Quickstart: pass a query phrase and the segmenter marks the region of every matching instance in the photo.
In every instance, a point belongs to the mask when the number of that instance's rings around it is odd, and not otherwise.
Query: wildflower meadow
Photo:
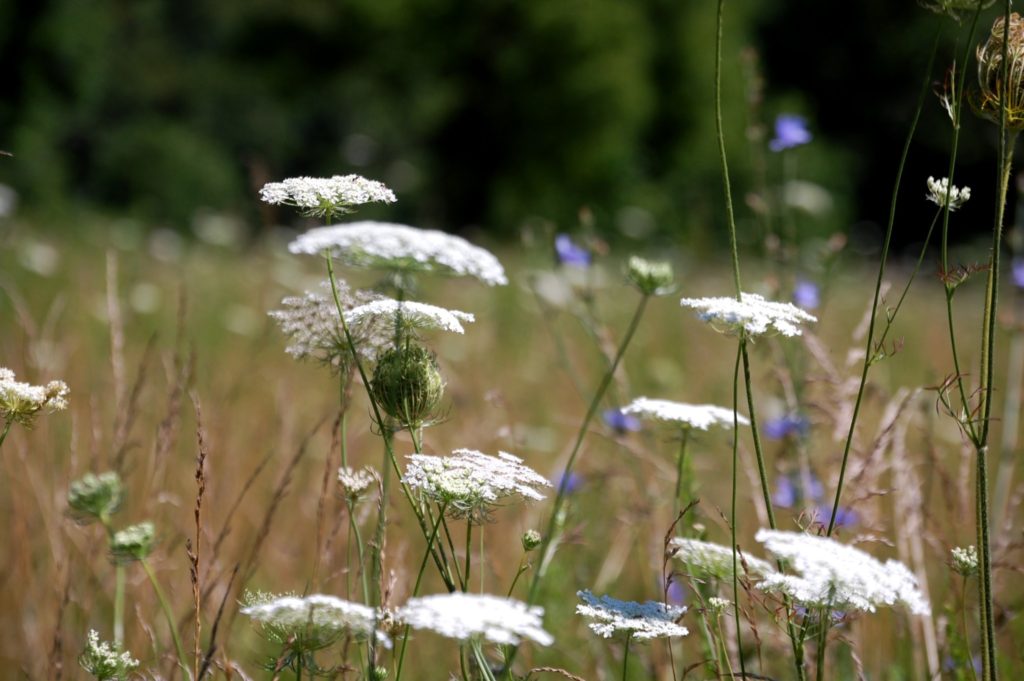
[[[533,226],[514,241],[383,221],[404,197],[385,183],[341,167],[333,177],[274,177],[250,197],[281,225],[253,238],[216,223],[192,238],[93,218],[61,238],[11,217],[0,217],[0,461],[4,465],[1,678],[481,680],[865,679],[987,681],[1024,678],[1023,487],[1019,470],[1024,344],[1024,224],[1008,196],[1018,133],[1024,128],[1024,19],[995,0],[928,0],[938,31],[955,32],[960,57],[942,65],[934,47],[897,164],[876,189],[892,196],[888,222],[867,258],[838,230],[830,239],[800,236],[801,209],[769,169],[760,188],[734,186],[729,159],[754,151],[796,174],[799,155],[818,140],[812,121],[796,113],[780,114],[764,138],[732,139],[722,126],[722,37],[729,29],[729,1],[718,0],[713,24],[715,97],[704,113],[715,120],[727,253],[712,257],[665,239],[624,250],[595,236],[586,210],[577,224]],[[903,173],[918,145],[917,122],[926,115],[944,119],[948,164],[924,178]],[[962,118],[986,120],[992,173],[968,178],[957,172]],[[994,198],[984,247],[951,245],[960,215],[982,196]],[[894,231],[918,230],[910,255],[891,254]],[[905,224],[907,204],[931,206],[931,224]]]

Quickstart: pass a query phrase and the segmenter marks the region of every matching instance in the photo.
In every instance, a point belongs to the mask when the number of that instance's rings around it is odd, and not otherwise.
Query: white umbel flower
[[[646,397],[635,398],[629,405],[621,409],[624,413],[636,415],[642,418],[664,422],[684,428],[694,428],[707,431],[712,426],[732,428],[734,421],[734,411],[713,405],[694,405],[659,399],[650,399]],[[749,419],[736,413],[736,421],[740,424],[749,425]]]
[[[587,624],[595,633],[605,638],[609,638],[620,632],[639,640],[646,640],[665,637],[677,637],[689,635],[688,629],[676,623],[686,611],[685,606],[672,606],[653,601],[641,602],[623,601],[607,596],[598,597],[588,590],[577,591],[577,596],[584,602],[577,605],[576,613],[592,620]]]
[[[755,538],[773,554],[787,563],[798,575],[774,573],[767,576],[758,586],[762,590],[787,594],[798,604],[835,609],[873,612],[880,606],[904,605],[912,614],[930,615],[930,607],[926,597],[919,589],[914,575],[900,562],[893,560],[882,563],[861,550],[841,544],[831,539],[800,533],[760,529]]]
[[[524,638],[545,646],[552,644],[555,639],[542,628],[543,608],[529,605],[516,600],[489,595],[479,595],[456,592],[410,599],[396,614],[397,620],[419,630],[430,630],[446,637],[465,641],[473,639],[508,645],[518,645]]]
[[[768,301],[758,294],[741,293],[741,301],[731,297],[683,298],[680,305],[698,310],[698,317],[720,332],[730,335],[760,336],[773,331],[789,337],[801,335],[800,324],[804,322],[816,322],[817,318],[792,304]]]
[[[79,662],[83,669],[100,681],[111,681],[125,679],[131,671],[139,666],[139,662],[133,658],[129,652],[121,650],[118,645],[100,641],[98,632],[94,630],[89,630],[86,647],[79,657]]]
[[[552,486],[548,480],[532,469],[522,464],[522,460],[506,452],[493,456],[475,450],[459,449],[446,457],[418,454],[410,455],[403,481],[429,499],[447,507],[451,516],[478,521],[485,519],[490,508],[504,498],[514,496],[541,501],[544,497],[537,488]]]
[[[404,225],[371,221],[363,221],[346,224],[315,228],[299,236],[289,246],[290,253],[321,255],[327,250],[334,259],[351,266],[379,268],[404,271],[422,271],[461,276],[473,276],[489,285],[503,285],[508,283],[503,267],[493,254],[459,237],[435,230],[424,230]]]
[[[929,176],[927,180],[928,193],[925,198],[942,207],[946,207],[948,194],[949,211],[953,211],[959,208],[970,199],[971,193],[970,187],[957,188],[955,185],[950,187],[948,178],[942,178],[938,181],[933,177]]]
[[[381,619],[380,613],[374,609],[365,605],[350,602],[330,595],[314,594],[303,597],[291,596],[271,597],[261,594],[250,598],[251,603],[239,611],[251,618],[272,640],[290,644],[294,649],[313,650],[326,647],[347,634],[358,638],[370,638]],[[389,639],[382,632],[376,632],[377,641],[390,648]]]
[[[437,329],[460,334],[464,334],[463,322],[469,323],[475,321],[474,314],[443,308],[425,303],[387,299],[381,299],[353,308],[345,313],[346,322],[353,327],[358,327],[364,324],[377,322],[393,327],[400,322],[402,330],[415,329]]]
[[[379,475],[373,468],[365,467],[359,469],[355,469],[348,467],[340,467],[338,470],[338,482],[345,496],[354,500],[366,494],[372,486],[378,485],[380,481]]]
[[[14,371],[0,366],[0,420],[8,423],[16,422],[28,427],[32,425],[37,414],[44,411],[50,413],[66,409],[68,405],[67,399],[69,392],[68,386],[62,381],[52,381],[43,387],[16,381]]]
[[[393,203],[397,200],[394,193],[381,182],[368,179],[358,175],[352,174],[344,176],[335,176],[328,178],[300,177],[289,178],[281,182],[267,183],[260,191],[260,198],[268,204],[294,206],[310,216],[322,217],[349,212],[353,206],[374,202]]]
[[[733,553],[730,547],[694,539],[677,537],[670,541],[669,554],[686,565],[688,574],[701,578],[714,578],[724,581],[732,579],[733,569]],[[738,553],[736,559],[736,563],[742,573],[758,579],[775,571],[768,562],[744,553]]]

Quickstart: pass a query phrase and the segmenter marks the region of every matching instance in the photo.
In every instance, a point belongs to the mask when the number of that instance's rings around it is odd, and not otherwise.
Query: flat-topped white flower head
[[[941,207],[945,207],[948,199],[949,210],[953,211],[959,208],[970,199],[971,193],[970,187],[959,188],[955,186],[950,187],[948,178],[942,178],[938,180],[930,176],[927,180],[928,193],[926,198]]]
[[[330,645],[345,635],[351,635],[358,639],[370,638],[381,619],[380,613],[374,609],[365,605],[350,602],[330,595],[314,594],[303,597],[291,595],[275,597],[268,594],[248,594],[248,604],[239,612],[250,617],[271,640],[282,643],[287,643],[297,650],[316,650]],[[388,637],[377,631],[376,638],[386,646],[391,646]]]
[[[576,613],[591,620],[588,625],[592,631],[606,639],[620,633],[641,640],[647,640],[664,637],[677,637],[689,635],[688,629],[676,623],[686,611],[685,606],[673,606],[653,601],[643,603],[619,600],[606,595],[598,597],[588,590],[577,591],[577,596],[584,602],[577,605]]]
[[[373,202],[394,203],[396,199],[394,193],[381,182],[368,179],[358,175],[352,174],[343,176],[336,175],[328,178],[300,177],[290,178],[280,182],[267,183],[260,191],[260,199],[271,205],[287,205],[300,209],[304,214],[315,217],[326,217],[350,212],[355,206]]]
[[[687,566],[687,574],[700,578],[714,578],[724,581],[733,579],[733,553],[730,547],[694,539],[677,537],[671,540],[669,551],[670,555]],[[755,578],[759,578],[775,572],[768,562],[740,552],[735,559],[740,573]]]
[[[13,371],[0,366],[0,421],[15,422],[30,428],[39,412],[53,413],[67,408],[69,389],[63,381],[52,381],[43,387],[17,381]]]
[[[442,457],[420,454],[410,455],[403,481],[429,499],[447,507],[447,512],[453,516],[479,522],[484,520],[492,507],[506,497],[518,496],[526,499],[541,500],[545,497],[537,489],[552,486],[548,480],[532,469],[522,464],[522,460],[506,452],[493,456],[474,450],[460,449],[454,451],[451,456]]]
[[[325,281],[326,295],[310,292],[298,297],[287,297],[282,300],[282,309],[267,313],[290,339],[290,344],[285,349],[286,353],[299,360],[312,359],[329,366],[335,370],[343,370],[351,364],[350,348],[342,329],[336,303],[330,290],[330,284]],[[362,358],[372,361],[382,349],[392,342],[394,336],[387,325],[371,323],[368,319],[357,328],[350,329],[357,350]],[[350,310],[363,306],[379,298],[376,294],[358,290],[353,291],[343,281],[337,280],[339,297],[343,309]]]
[[[798,575],[775,573],[769,575],[757,586],[764,591],[785,593],[799,604],[843,610],[875,611],[877,607],[902,605],[914,614],[929,615],[930,608],[927,598],[919,589],[916,578],[902,563],[892,560],[882,563],[861,550],[841,544],[831,539],[800,533],[760,529],[755,538],[764,544],[768,551],[786,562]]]
[[[508,645],[518,645],[522,640],[527,639],[545,646],[552,644],[555,639],[542,628],[543,608],[536,606],[530,606],[517,600],[489,595],[480,595],[456,592],[410,599],[396,614],[397,620],[419,630],[431,630],[443,636],[464,641],[473,639]]]
[[[734,411],[713,405],[694,405],[659,399],[650,399],[645,396],[635,399],[621,410],[627,414],[632,414],[644,419],[648,419],[675,425],[681,428],[694,428],[706,431],[713,426],[732,428],[734,423]],[[749,425],[749,419],[736,413],[735,418],[739,424]]]
[[[129,652],[124,650],[116,643],[110,643],[100,640],[98,632],[94,630],[89,630],[86,647],[79,657],[80,666],[99,681],[110,681],[126,679],[131,672],[140,665],[138,660],[134,659]]]
[[[714,297],[693,299],[683,298],[680,305],[697,310],[699,318],[708,323],[717,330],[728,335],[744,335],[748,337],[755,337],[772,332],[776,332],[789,337],[801,335],[800,324],[804,322],[816,322],[817,318],[792,304],[768,301],[758,294],[741,293],[741,300],[727,297]]]
[[[411,272],[431,272],[459,276],[472,276],[489,285],[503,285],[508,283],[503,267],[494,255],[482,248],[473,245],[460,237],[435,230],[425,230],[398,224],[370,221],[352,223],[315,228],[299,236],[289,246],[290,253],[320,255],[328,251],[333,259],[351,266]]]
[[[393,329],[398,325],[403,332],[411,330],[431,330],[435,329],[464,334],[463,322],[470,323],[476,320],[473,314],[444,308],[424,303],[409,301],[400,301],[384,298],[353,308],[345,313],[346,323],[353,327],[359,327],[367,323],[388,326]]]
[[[343,466],[338,469],[338,483],[344,495],[350,499],[355,500],[363,496],[373,487],[377,486],[380,482],[380,477],[376,470],[368,466],[358,469]]]

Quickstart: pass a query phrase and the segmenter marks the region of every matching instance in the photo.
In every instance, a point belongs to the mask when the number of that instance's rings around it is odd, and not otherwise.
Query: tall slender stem
[[[889,213],[872,303],[865,347],[865,355],[858,390],[844,447],[837,486],[826,536],[831,536],[835,528],[850,453],[867,382],[867,377],[875,353],[874,336],[878,309],[887,259],[895,224],[896,210],[902,178],[908,156],[931,80],[931,72],[938,46],[939,35],[937,32],[911,124],[902,151],[891,196]]]
[[[673,516],[677,516],[682,505],[683,481],[687,461],[686,460],[687,447],[690,431],[690,427],[685,427],[681,429],[681,440],[677,462],[677,476],[675,492]],[[687,482],[689,486],[689,480]]]
[[[742,291],[736,229],[731,187],[723,128],[721,94],[722,46],[724,5],[724,0],[718,0],[717,6],[715,56],[715,105],[716,131],[723,177],[723,184],[728,222],[733,271],[737,299],[740,299]]]
[[[741,339],[738,345],[733,377],[733,427],[731,498],[730,530],[731,534],[733,596],[735,605],[734,610],[738,656],[742,675],[746,676],[745,663],[742,648],[742,629],[739,605],[740,593],[738,575],[737,523],[738,473],[739,462],[738,453],[738,429],[739,371],[746,340]],[[725,649],[724,639],[722,644]],[[730,674],[732,675],[730,662]]]
[[[178,656],[178,662],[187,677],[189,671],[185,651],[177,629],[175,619],[167,598],[148,562],[144,559],[139,560],[153,587],[164,615],[167,621]]]
[[[12,425],[12,420],[6,421],[2,432],[0,432],[0,446],[2,446],[10,430]]]
[[[630,646],[632,635],[631,631],[627,636],[625,643],[625,647],[623,659],[622,673],[621,677],[622,681],[627,681],[628,665]]]
[[[114,625],[114,638],[116,644],[124,646],[124,619],[126,578],[124,565],[118,564],[115,569]]]

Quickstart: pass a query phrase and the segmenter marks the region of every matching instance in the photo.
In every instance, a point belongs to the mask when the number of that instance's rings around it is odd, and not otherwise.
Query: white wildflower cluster
[[[370,221],[361,221],[347,224],[315,228],[299,236],[289,246],[290,252],[298,254],[322,255],[327,251],[334,259],[351,266],[379,268],[400,271],[423,271],[460,276],[473,276],[489,285],[503,285],[508,283],[503,267],[493,254],[459,237],[435,230],[424,230],[404,225]]]
[[[356,499],[365,495],[371,486],[376,486],[379,481],[379,474],[372,467],[365,467],[358,469],[353,469],[349,467],[340,467],[338,470],[338,482],[341,487],[344,495],[352,499]]]
[[[396,198],[393,192],[381,182],[368,179],[358,175],[352,174],[344,176],[335,176],[328,178],[303,177],[289,178],[281,182],[267,183],[260,191],[260,198],[268,204],[294,206],[310,216],[324,217],[347,212],[354,206],[373,202],[394,203]]]
[[[644,418],[673,424],[685,429],[692,428],[707,430],[713,426],[732,428],[734,421],[734,413],[731,409],[710,405],[694,405],[659,399],[650,399],[646,397],[635,398],[629,405],[622,408],[622,412]],[[736,422],[749,426],[749,419],[736,413]]]
[[[941,207],[946,207],[948,198],[949,211],[953,211],[959,208],[970,199],[971,191],[970,187],[957,188],[955,185],[950,187],[948,178],[943,178],[938,180],[930,176],[927,180],[928,193],[926,198]]]
[[[723,598],[713,596],[708,598],[705,604],[705,608],[708,613],[713,616],[717,616],[720,615],[729,609],[732,604],[730,600]]]
[[[918,587],[916,578],[901,562],[890,560],[883,564],[865,552],[829,539],[800,533],[761,529],[755,537],[773,554],[784,561],[800,575],[774,573],[769,575],[757,586],[762,590],[786,594],[801,605],[873,612],[880,606],[904,605],[912,614],[926,615],[930,613],[929,603]]]
[[[518,645],[524,638],[545,646],[552,644],[555,639],[542,628],[543,608],[529,605],[516,600],[489,595],[479,595],[456,592],[410,599],[396,614],[396,619],[418,630],[429,630],[446,637],[464,641],[472,639],[507,645]]]
[[[588,625],[595,633],[607,639],[620,632],[640,640],[648,640],[653,638],[686,636],[689,632],[687,628],[676,623],[687,610],[682,606],[672,606],[653,601],[642,603],[618,600],[609,596],[598,597],[588,590],[576,592],[583,603],[577,605],[576,613],[592,620]]]
[[[379,299],[346,311],[345,319],[350,328],[359,328],[366,325],[372,326],[376,324],[388,326],[393,330],[397,327],[403,334],[409,331],[418,329],[431,330],[435,329],[464,334],[463,322],[469,323],[475,321],[474,314],[444,308],[424,303],[389,299]]]
[[[548,480],[532,469],[522,464],[522,460],[506,452],[493,456],[471,449],[459,449],[446,457],[418,454],[410,455],[403,481],[429,499],[447,507],[448,513],[455,517],[479,522],[485,520],[491,507],[506,497],[518,496],[528,499],[541,500],[545,497],[536,489],[552,485]]]
[[[286,348],[287,353],[297,359],[312,359],[340,371],[349,365],[351,354],[349,345],[343,331],[329,282],[325,282],[326,296],[307,291],[302,297],[287,297],[282,300],[283,309],[272,311],[267,314],[277,322],[283,333],[290,337],[290,343]],[[366,319],[357,329],[350,329],[357,352],[368,361],[375,359],[379,351],[391,342],[392,337],[384,326],[377,325]],[[376,300],[379,296],[363,291],[353,291],[340,279],[337,283],[339,296],[343,309],[352,310]]]
[[[139,662],[133,658],[128,651],[122,651],[118,645],[100,641],[98,632],[94,630],[89,630],[86,647],[79,657],[79,663],[84,670],[99,681],[111,681],[125,679],[131,671],[139,666]]]
[[[979,562],[978,553],[975,546],[972,545],[967,547],[954,547],[951,551],[951,566],[954,571],[962,576],[967,577],[977,574],[979,567]]]
[[[730,335],[760,336],[773,331],[789,337],[802,335],[800,324],[804,322],[817,322],[816,318],[793,304],[768,301],[758,294],[741,293],[741,300],[727,297],[685,298],[681,300],[681,305],[698,311],[698,317],[720,332]]]
[[[361,639],[369,638],[382,618],[379,612],[368,606],[343,600],[332,595],[314,594],[303,597],[291,595],[275,597],[265,594],[247,594],[247,604],[240,612],[250,617],[271,641],[288,644],[293,650],[310,651],[327,647],[346,635]],[[385,634],[377,632],[377,640],[389,648],[390,642]]]
[[[39,386],[18,382],[13,371],[0,366],[0,420],[8,423],[15,422],[28,427],[32,425],[37,414],[43,411],[50,413],[66,409],[68,405],[67,399],[69,392],[68,386],[62,381],[51,381],[45,386]]]
[[[729,547],[694,539],[677,537],[670,541],[669,553],[687,566],[689,575],[702,578],[715,578],[723,581],[732,579],[733,571],[733,552]],[[736,557],[736,563],[742,574],[759,578],[774,573],[772,566],[767,561],[739,552]]]

